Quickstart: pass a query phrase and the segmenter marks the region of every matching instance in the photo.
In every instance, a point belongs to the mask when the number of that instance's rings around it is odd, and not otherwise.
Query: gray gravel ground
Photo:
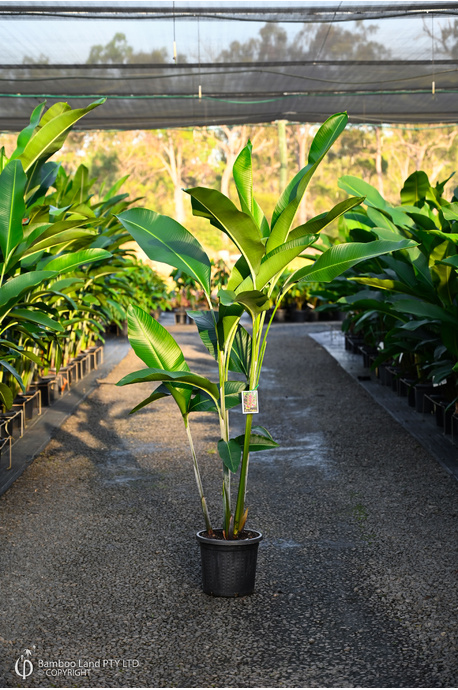
[[[307,336],[308,325],[292,324],[273,328],[260,393],[260,421],[283,446],[278,450],[253,454],[250,473],[249,525],[263,532],[255,596],[231,600],[208,597],[201,592],[199,555],[194,533],[202,527],[185,433],[177,409],[167,399],[129,418],[127,412],[146,395],[150,386],[118,388],[111,385],[140,364],[132,352],[66,422],[38,459],[1,499],[0,685],[7,687],[454,687],[457,680],[456,628],[457,588],[456,529],[457,483],[339,367],[325,351]],[[214,447],[219,432],[211,416],[197,415],[192,424],[210,508],[218,523],[221,475]],[[194,369],[206,374],[214,370],[192,327],[172,328]],[[40,675],[39,663],[58,661],[101,663],[88,674],[69,677]],[[15,675],[14,664],[26,647],[32,650],[33,674],[25,679]],[[236,426],[241,428],[242,415],[237,415]]]

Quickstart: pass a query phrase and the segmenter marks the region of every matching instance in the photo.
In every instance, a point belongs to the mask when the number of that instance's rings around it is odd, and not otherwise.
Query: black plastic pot
[[[285,308],[279,308],[275,313],[274,319],[272,319],[276,322],[285,322],[287,319],[287,309]]]
[[[202,566],[202,581],[204,593],[215,596],[226,597],[237,597],[249,595],[254,592],[258,547],[263,535],[256,530],[249,530],[250,538],[244,539],[228,540],[211,538],[204,536],[206,532],[204,530],[197,533],[197,539],[200,545]],[[221,530],[215,530],[217,534]]]
[[[175,312],[175,323],[178,325],[182,325],[187,323],[187,315],[185,311],[179,311]]]
[[[400,397],[407,397],[409,406],[415,407],[415,379],[402,378],[398,380],[398,388],[397,392]]]
[[[40,391],[41,395],[41,402],[42,406],[49,406],[53,404],[58,394],[58,381],[57,377],[53,376],[40,377],[39,381],[34,384],[35,389]]]
[[[290,313],[290,315],[291,321],[296,322],[305,322],[307,319],[307,311],[299,309],[292,309]]]
[[[415,407],[417,412],[424,413],[424,401],[425,395],[431,395],[434,391],[434,386],[430,383],[417,383],[415,386]]]

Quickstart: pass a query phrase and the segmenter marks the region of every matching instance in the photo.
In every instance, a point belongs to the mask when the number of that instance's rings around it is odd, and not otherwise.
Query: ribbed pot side
[[[209,538],[204,536],[204,530],[197,533],[197,539],[200,545],[202,566],[202,581],[204,593],[215,596],[226,597],[237,597],[250,595],[254,593],[258,547],[263,535],[259,531],[249,530],[251,537],[247,539],[229,540]]]

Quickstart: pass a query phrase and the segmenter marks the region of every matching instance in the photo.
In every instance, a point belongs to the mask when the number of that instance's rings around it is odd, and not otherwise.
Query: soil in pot
[[[258,547],[263,535],[255,530],[242,531],[238,539],[230,540],[222,539],[222,530],[215,530],[216,536],[209,536],[204,529],[196,534],[201,549],[202,571],[202,583],[204,593],[215,596],[228,597],[236,597],[249,595],[254,592]]]

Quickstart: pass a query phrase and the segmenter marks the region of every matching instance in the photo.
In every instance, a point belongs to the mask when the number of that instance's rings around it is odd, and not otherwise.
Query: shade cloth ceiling
[[[33,107],[46,99],[48,105],[63,100],[78,108],[104,96],[107,100],[102,107],[95,109],[76,126],[85,129],[144,129],[186,126],[269,122],[281,119],[297,122],[318,122],[335,112],[347,110],[353,123],[454,123],[458,121],[458,2],[350,1],[217,2],[107,1],[18,1],[0,2],[0,130],[18,130],[27,124]]]

